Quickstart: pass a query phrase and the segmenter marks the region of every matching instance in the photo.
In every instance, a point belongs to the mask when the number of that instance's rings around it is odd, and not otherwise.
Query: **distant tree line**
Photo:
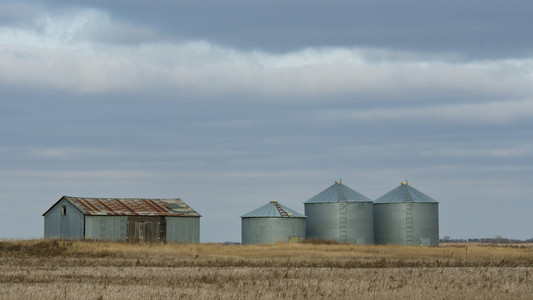
[[[497,235],[499,236],[497,236],[493,238],[477,238],[459,239],[455,239],[451,238],[448,236],[446,236],[440,239],[441,244],[442,243],[462,243],[471,242],[475,243],[498,244],[518,244],[533,243],[533,238],[527,239],[526,240],[512,239],[507,238]]]

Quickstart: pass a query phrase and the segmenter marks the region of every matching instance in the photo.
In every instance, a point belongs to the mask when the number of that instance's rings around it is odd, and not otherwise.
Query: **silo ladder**
[[[281,217],[289,217],[288,213],[281,208],[278,203],[274,203],[275,206],[280,214]]]

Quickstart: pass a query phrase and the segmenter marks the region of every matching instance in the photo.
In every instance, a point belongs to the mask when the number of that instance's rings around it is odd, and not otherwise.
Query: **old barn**
[[[63,196],[43,214],[44,218],[44,238],[73,239],[77,240],[86,239],[138,242],[172,242],[199,243],[200,214],[194,210],[179,198],[167,199],[113,198],[90,198]]]

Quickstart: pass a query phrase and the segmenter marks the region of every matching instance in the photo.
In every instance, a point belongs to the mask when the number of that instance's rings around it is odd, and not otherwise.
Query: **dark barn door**
[[[165,242],[166,232],[166,221],[164,217],[159,217],[129,216],[127,222],[127,242],[148,242],[150,243],[155,242]]]

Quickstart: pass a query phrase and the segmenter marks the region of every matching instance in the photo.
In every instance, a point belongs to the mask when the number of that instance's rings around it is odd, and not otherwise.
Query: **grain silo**
[[[270,201],[269,203],[242,216],[241,215],[242,225],[242,244],[257,244],[283,242],[296,242],[305,239],[305,216],[295,211],[284,206],[276,201]]]
[[[438,202],[425,194],[410,186],[404,181],[400,186],[396,188],[374,201],[374,216],[375,244],[382,244],[414,245],[431,246],[438,246],[439,239]]]
[[[343,184],[342,181],[335,181],[334,184],[308,200],[304,203],[305,207],[306,223],[306,239],[318,239],[338,241],[343,243],[362,244],[373,244],[374,240],[373,223],[373,201]]]

